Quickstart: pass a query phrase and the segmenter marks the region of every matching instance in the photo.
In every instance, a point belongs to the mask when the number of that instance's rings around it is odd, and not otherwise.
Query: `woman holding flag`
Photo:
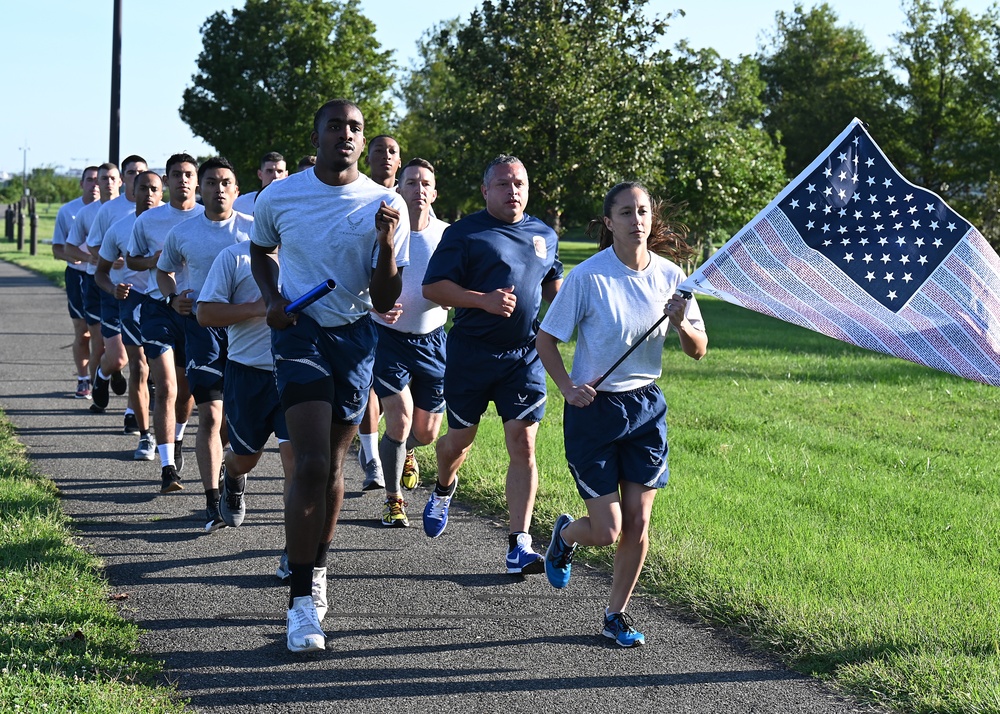
[[[686,276],[674,262],[690,257],[695,251],[684,241],[687,231],[641,184],[632,182],[615,185],[604,198],[603,217],[592,222],[587,234],[599,237],[599,251],[571,271],[543,320],[536,342],[541,361],[565,398],[564,433],[566,459],[588,513],[577,520],[565,513],[557,519],[545,561],[546,575],[555,588],[567,587],[576,545],[605,546],[618,541],[610,599],[604,613],[603,634],[623,647],[641,646],[646,641],[625,612],[647,554],[649,521],[655,494],[668,480],[665,398],[655,382],[661,373],[661,352],[668,332],[676,330],[684,353],[698,360],[706,353],[707,339],[697,302],[674,293]],[[557,341],[568,341],[576,330],[578,335],[571,373],[567,372],[557,347]],[[612,368],[609,357],[627,350],[625,358]]]

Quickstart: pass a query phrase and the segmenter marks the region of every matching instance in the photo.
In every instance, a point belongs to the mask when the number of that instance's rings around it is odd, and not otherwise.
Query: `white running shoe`
[[[320,625],[315,606],[311,597],[303,596],[292,599],[292,609],[287,610],[286,616],[287,630],[287,648],[293,652],[312,652],[325,650],[325,634]]]
[[[327,567],[321,568],[313,568],[312,583],[312,601],[314,604],[319,621],[323,620],[328,610],[327,591]]]

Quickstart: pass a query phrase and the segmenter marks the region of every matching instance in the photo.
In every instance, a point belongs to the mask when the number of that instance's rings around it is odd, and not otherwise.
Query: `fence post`
[[[30,230],[29,233],[29,252],[31,256],[35,256],[37,253],[37,235],[38,219],[36,207],[36,201],[35,197],[30,197],[29,202]]]
[[[14,235],[15,213],[13,208],[13,204],[7,204],[5,211],[5,236],[9,242],[14,242]]]
[[[24,241],[24,226],[23,203],[23,198],[17,203],[17,251],[23,251]]]

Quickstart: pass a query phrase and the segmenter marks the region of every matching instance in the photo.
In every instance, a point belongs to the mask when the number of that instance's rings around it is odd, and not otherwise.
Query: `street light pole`
[[[24,145],[21,149],[23,154],[22,184],[22,196],[26,197],[28,194],[26,183],[26,158],[27,152],[31,148],[27,146],[27,140],[25,140]]]
[[[118,165],[120,149],[120,115],[121,93],[121,55],[122,33],[122,0],[114,0],[112,51],[111,84],[111,104],[110,127],[109,156],[108,160]]]

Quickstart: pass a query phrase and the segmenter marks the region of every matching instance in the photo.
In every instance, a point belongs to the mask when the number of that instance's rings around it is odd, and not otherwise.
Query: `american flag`
[[[700,292],[874,351],[885,353],[986,384],[1000,385],[1000,259],[978,230],[947,206],[940,197],[905,180],[891,164],[859,120],[855,119],[833,143],[761,212],[682,284],[682,289]]]

